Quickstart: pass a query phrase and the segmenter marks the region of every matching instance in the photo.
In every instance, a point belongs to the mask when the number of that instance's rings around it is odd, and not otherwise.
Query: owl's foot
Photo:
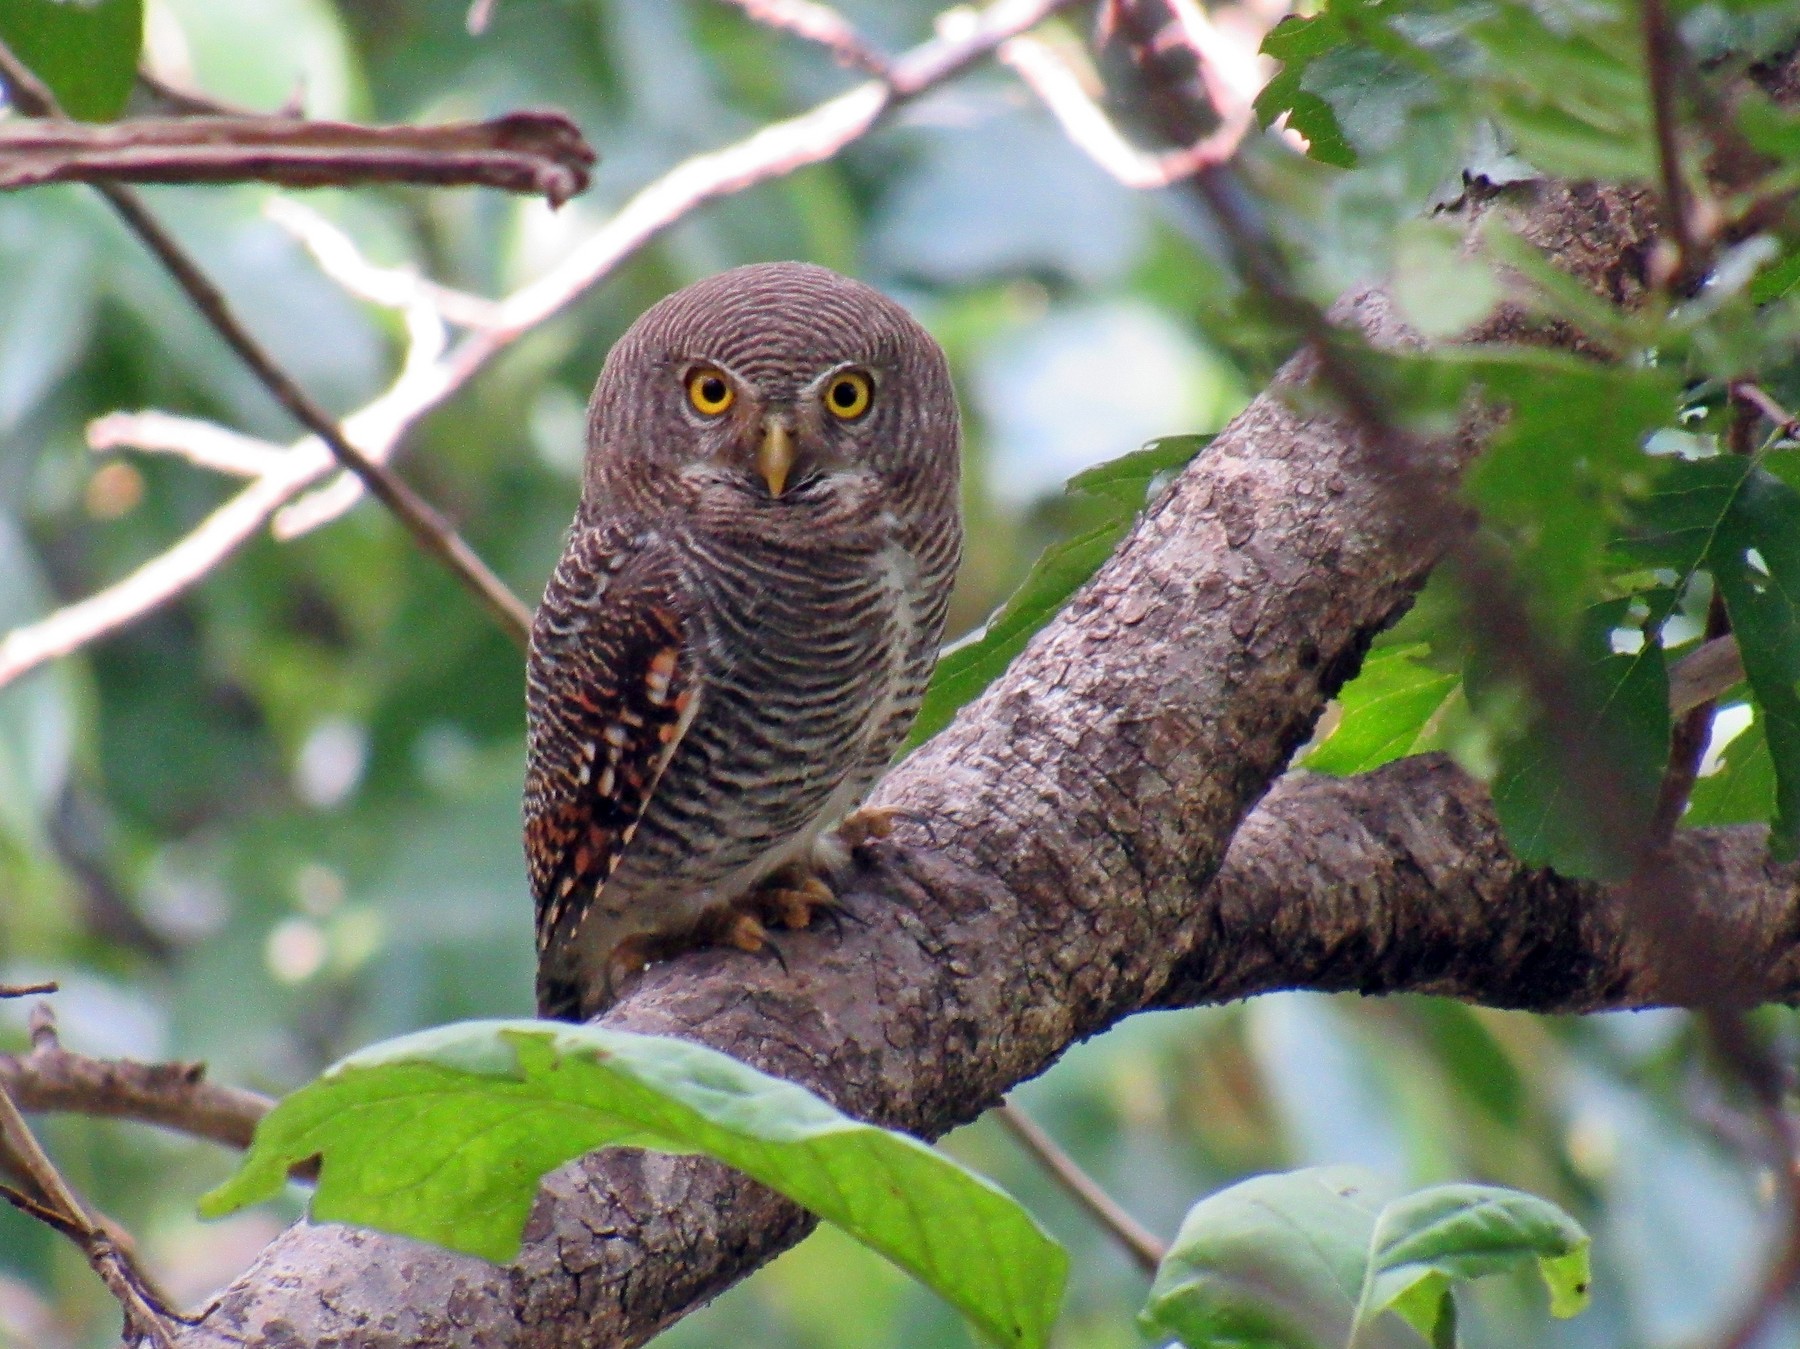
[[[890,836],[899,821],[914,819],[911,813],[895,807],[873,807],[865,806],[854,811],[845,817],[836,830],[838,838],[853,851]]]
[[[789,866],[777,871],[737,903],[742,911],[746,911],[766,926],[798,930],[809,928],[818,913],[834,914],[838,907],[837,896],[828,882],[810,870],[799,866]]]

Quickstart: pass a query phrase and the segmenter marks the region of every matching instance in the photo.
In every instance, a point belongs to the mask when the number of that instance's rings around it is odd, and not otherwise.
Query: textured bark
[[[1076,1041],[1137,1010],[1291,987],[1415,989],[1553,1010],[1642,1004],[1658,996],[1650,965],[1611,895],[1520,868],[1507,857],[1480,788],[1437,761],[1402,765],[1356,781],[1290,780],[1238,830],[1374,636],[1406,607],[1436,560],[1442,539],[1400,517],[1346,424],[1283,401],[1308,368],[1300,359],[1177,480],[1097,577],[983,697],[890,777],[877,796],[917,815],[862,873],[848,900],[859,922],[787,942],[787,970],[730,953],[702,953],[652,970],[605,1024],[698,1039],[812,1088],[853,1114],[933,1138],[973,1118]],[[518,1261],[506,1270],[371,1232],[302,1224],[279,1238],[183,1341],[189,1344],[634,1346],[806,1234],[811,1220],[762,1188],[708,1161],[612,1152],[584,1158],[547,1180]],[[1637,295],[1653,211],[1637,193],[1538,184],[1507,199],[1523,232],[1596,292],[1627,304]],[[1721,915],[1745,923],[1745,996],[1786,996],[1793,990],[1794,875],[1762,866],[1754,836],[1732,831],[1685,843],[1712,872]],[[1337,313],[1389,346],[1410,341],[1379,291],[1345,301]],[[1477,446],[1474,433],[1430,450],[1429,481],[1447,489]],[[1473,337],[1569,341],[1569,337],[1508,309]]]

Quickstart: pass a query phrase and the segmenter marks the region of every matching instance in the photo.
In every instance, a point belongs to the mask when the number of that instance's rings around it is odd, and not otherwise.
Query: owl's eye
[[[720,371],[711,367],[702,367],[689,374],[686,387],[688,399],[695,410],[705,416],[711,417],[720,415],[731,407],[735,396],[731,385]]]
[[[863,415],[871,404],[873,393],[872,383],[867,375],[856,371],[845,371],[835,376],[826,388],[824,401],[827,408],[840,420],[853,420]]]

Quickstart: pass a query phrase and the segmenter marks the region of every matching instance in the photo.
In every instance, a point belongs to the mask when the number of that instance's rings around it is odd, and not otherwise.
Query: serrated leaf
[[[499,1261],[514,1257],[542,1174],[597,1147],[632,1146],[713,1156],[792,1198],[924,1281],[999,1345],[1045,1345],[1061,1296],[1067,1256],[1022,1207],[996,1187],[911,1137],[852,1120],[805,1090],[688,1041],[531,1021],[459,1023],[386,1042],[352,1056],[282,1101],[262,1122],[237,1174],[202,1200],[202,1213],[216,1217],[277,1193],[294,1163],[322,1156],[312,1216],[388,1230]]]
[[[1411,753],[1429,722],[1460,682],[1460,676],[1431,668],[1422,662],[1429,649],[1424,643],[1375,649],[1365,660],[1359,674],[1338,693],[1342,716],[1330,735],[1305,758],[1303,766],[1312,771],[1340,775],[1361,773]]]
[[[1750,466],[1748,459],[1733,455],[1721,455],[1705,459],[1668,461],[1657,476],[1650,493],[1634,507],[1626,538],[1620,546],[1621,555],[1638,565],[1669,569],[1682,582],[1704,563]]]
[[[123,110],[133,84],[143,33],[143,0],[8,0],[0,6],[0,38],[52,91],[64,111],[76,120],[109,121]]]
[[[1456,1329],[1452,1285],[1534,1261],[1549,1286],[1556,1315],[1578,1312],[1587,1297],[1587,1235],[1556,1206],[1528,1194],[1496,1187],[1451,1184],[1404,1195],[1375,1175],[1354,1167],[1326,1167],[1255,1177],[1225,1189],[1193,1206],[1160,1269],[1139,1321],[1151,1336],[1175,1335],[1189,1349],[1367,1349],[1401,1343],[1401,1321],[1438,1349],[1454,1345]]]
[[[1527,866],[1549,866],[1566,875],[1600,879],[1616,878],[1628,870],[1633,850],[1650,820],[1667,755],[1670,731],[1666,661],[1661,648],[1648,641],[1635,653],[1614,653],[1611,633],[1629,625],[1627,600],[1594,606],[1585,616],[1571,664],[1580,681],[1570,692],[1580,708],[1574,711],[1584,744],[1579,747],[1566,744],[1559,726],[1539,716],[1523,736],[1504,748],[1492,791],[1494,805],[1511,846]],[[1577,791],[1567,768],[1572,752],[1604,755],[1627,798],[1612,805],[1628,818],[1598,818],[1594,804]]]
[[[907,752],[941,730],[959,710],[998,677],[1038,631],[1111,554],[1143,504],[1151,484],[1159,475],[1184,467],[1211,439],[1206,436],[1175,436],[1155,441],[1145,448],[1083,472],[1068,481],[1068,492],[1096,498],[1107,506],[1102,518],[1074,537],[1044,550],[1014,595],[981,630],[942,652],[906,745]]]
[[[1726,604],[1771,757],[1776,787],[1770,849],[1784,860],[1800,852],[1800,492],[1760,467],[1753,467],[1733,496],[1708,553],[1710,568]]]
[[[1651,431],[1674,416],[1678,388],[1669,371],[1608,365],[1544,353],[1472,355],[1488,399],[1509,408],[1507,419],[1470,475],[1466,489],[1486,523],[1509,542],[1516,567],[1528,585],[1532,609],[1550,632],[1567,637],[1585,609],[1600,596],[1600,579],[1608,545],[1616,536],[1628,491],[1650,476],[1642,446]]]

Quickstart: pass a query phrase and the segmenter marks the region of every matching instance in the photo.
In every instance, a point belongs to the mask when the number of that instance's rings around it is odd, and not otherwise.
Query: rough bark
[[[1221,882],[1211,884],[1236,831],[1372,640],[1408,604],[1437,558],[1441,539],[1399,515],[1351,429],[1328,413],[1300,413],[1285,399],[1308,372],[1303,358],[1229,427],[1149,512],[1110,563],[989,692],[889,778],[878,797],[918,816],[864,869],[848,899],[860,922],[790,942],[786,969],[708,952],[653,970],[606,1024],[696,1038],[812,1088],[853,1114],[933,1138],[972,1118],[1076,1042],[1136,1010],[1296,986],[1420,989],[1551,1009],[1640,1004],[1657,996],[1627,922],[1606,894],[1509,865],[1477,788],[1441,764],[1409,765],[1351,783],[1288,782],[1246,825]],[[518,1262],[505,1270],[375,1233],[301,1224],[278,1239],[183,1341],[188,1344],[634,1346],[800,1238],[811,1220],[761,1188],[707,1161],[610,1152],[574,1164],[548,1179]],[[1508,198],[1522,232],[1598,293],[1628,304],[1638,292],[1653,212],[1639,193],[1537,183]],[[1792,874],[1761,868],[1753,839],[1730,834],[1697,842],[1759,914],[1780,905],[1776,958],[1752,973],[1761,992],[1791,990]],[[1379,291],[1363,292],[1337,309],[1381,344],[1410,341]],[[1472,337],[1571,340],[1510,308]],[[1474,434],[1430,450],[1429,480],[1447,489],[1476,446]]]

